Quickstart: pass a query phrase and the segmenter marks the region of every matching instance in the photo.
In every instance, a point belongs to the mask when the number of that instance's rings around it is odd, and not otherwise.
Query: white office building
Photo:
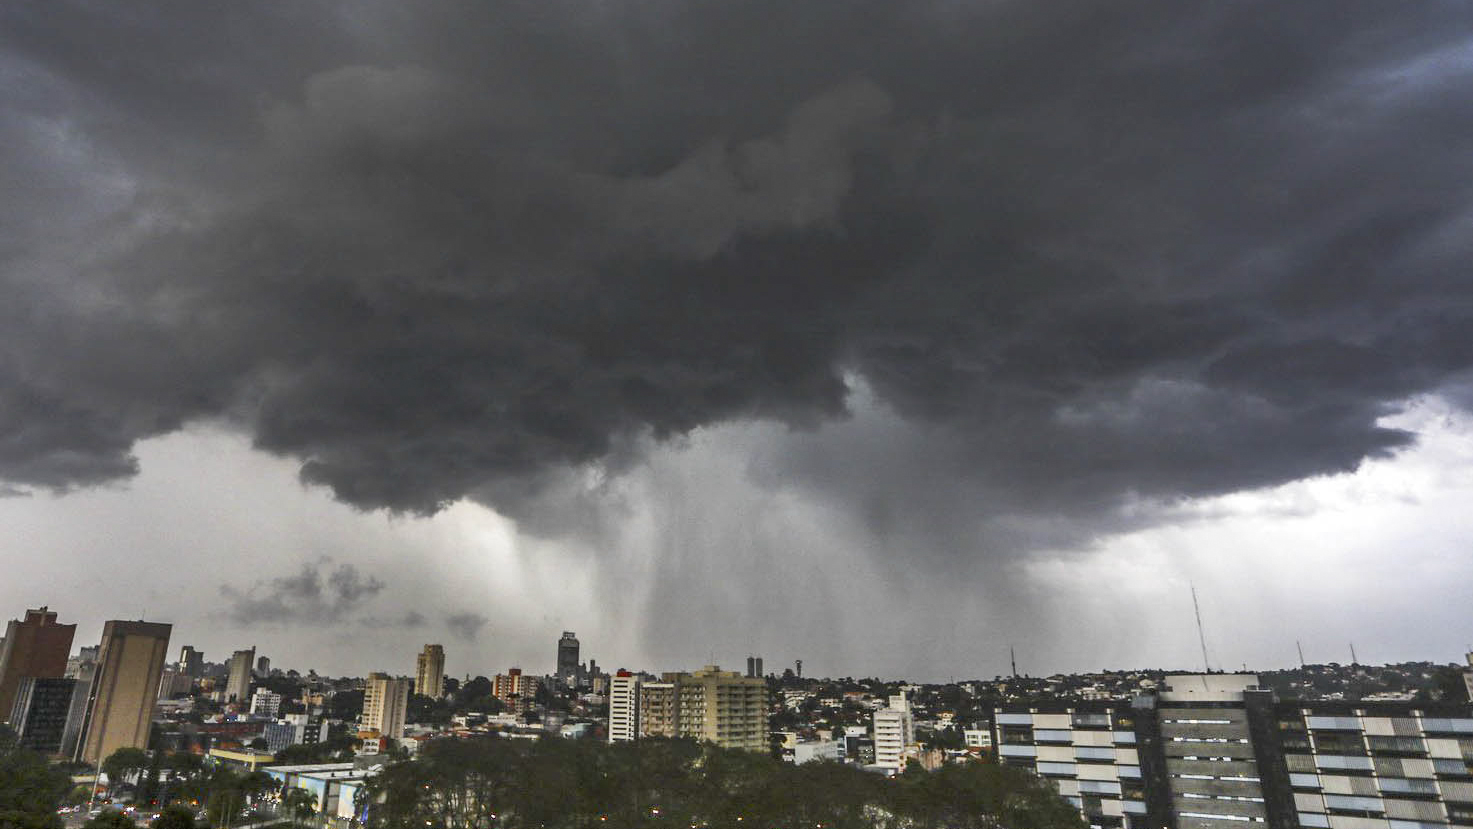
[[[890,697],[888,707],[876,710],[873,716],[873,734],[875,750],[875,765],[893,774],[901,771],[904,763],[903,754],[914,741],[914,729],[912,713],[908,699],[903,693]]]
[[[639,709],[640,687],[639,677],[621,669],[610,681],[608,738],[609,742],[632,741],[639,737]]]

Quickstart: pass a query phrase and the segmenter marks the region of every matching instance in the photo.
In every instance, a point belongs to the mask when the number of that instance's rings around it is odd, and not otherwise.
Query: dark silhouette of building
[[[565,688],[575,686],[578,680],[580,644],[573,631],[564,631],[558,643],[556,676],[560,685]]]

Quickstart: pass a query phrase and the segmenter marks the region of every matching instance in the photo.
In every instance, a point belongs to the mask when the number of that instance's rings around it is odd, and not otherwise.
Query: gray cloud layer
[[[0,390],[0,479],[59,490],[133,475],[133,442],[197,420],[223,420],[355,506],[425,512],[469,494],[555,533],[567,529],[564,475],[589,464],[618,473],[649,445],[712,424],[762,417],[804,428],[847,416],[856,384],[894,417],[819,440],[753,448],[752,475],[849,505],[876,534],[923,532],[926,551],[971,551],[983,526],[991,549],[1016,549],[1080,537],[1057,519],[1115,520],[1131,501],[1212,494],[1345,469],[1406,444],[1410,435],[1376,425],[1400,400],[1464,381],[1473,364],[1473,281],[1466,276],[1473,199],[1467,13],[1456,3],[1248,2],[1210,9],[1174,2],[760,3],[295,4],[288,10],[194,7],[166,12],[60,3],[0,11],[0,97]]]

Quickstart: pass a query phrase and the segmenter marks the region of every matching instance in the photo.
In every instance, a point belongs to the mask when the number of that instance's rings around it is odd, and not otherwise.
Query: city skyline
[[[1168,0],[954,3],[949,0],[465,5],[312,2],[223,13],[61,3],[0,10],[0,216],[0,609],[52,606],[90,643],[109,619],[163,621],[214,661],[253,644],[280,666],[413,675],[416,650],[442,641],[448,677],[514,665],[548,672],[558,631],[577,631],[585,654],[609,671],[765,660],[770,673],[801,658],[809,674],[923,678],[1007,674],[1011,647],[1025,673],[1161,664],[1201,667],[1194,587],[1212,667],[1266,667],[1333,661],[1455,660],[1473,635],[1462,611],[1473,597],[1473,304],[1468,57],[1473,28],[1459,8],[1353,0],[1249,1],[1210,13]]]

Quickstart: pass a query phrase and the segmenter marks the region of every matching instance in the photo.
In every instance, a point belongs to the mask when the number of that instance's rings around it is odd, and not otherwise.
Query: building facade
[[[244,703],[248,701],[250,694],[253,664],[255,656],[255,647],[244,650],[238,650],[233,653],[228,666],[229,671],[224,696],[224,702],[237,702]]]
[[[560,686],[567,688],[577,686],[579,677],[580,644],[573,631],[564,631],[557,646],[556,676]]]
[[[166,659],[171,628],[170,624],[114,620],[105,622],[95,674],[91,683],[81,727],[75,760],[95,765],[118,749],[126,747],[147,748],[150,727],[158,688]]]
[[[406,679],[397,679],[383,673],[374,673],[369,676],[365,688],[364,704],[361,722],[364,728],[377,731],[383,736],[397,740],[402,739],[406,718],[410,681]]]
[[[638,731],[639,737],[676,737],[680,735],[679,707],[676,680],[680,674],[666,674],[661,682],[642,682],[638,690],[639,698]]]
[[[417,658],[415,686],[414,693],[434,698],[440,698],[444,692],[444,650],[441,644],[426,644]]]
[[[183,673],[193,678],[197,679],[201,677],[203,672],[203,654],[192,646],[186,645],[181,647],[178,663],[178,669]]]
[[[608,738],[609,742],[634,741],[640,736],[639,720],[640,708],[640,679],[626,670],[619,670],[610,680]]]
[[[1279,702],[1249,674],[1167,676],[1157,694],[1142,694],[1130,702],[1000,708],[995,711],[994,736],[1000,762],[1029,769],[1052,780],[1093,827],[1135,829],[1225,829],[1256,825],[1269,829],[1445,829],[1473,823],[1473,710],[1469,706],[1414,702]]]
[[[68,678],[46,678],[24,677],[19,684],[9,720],[16,732],[19,746],[48,755],[59,755],[62,750],[65,729],[77,680]]]
[[[510,709],[525,710],[535,701],[539,683],[536,677],[524,674],[520,668],[510,668],[507,674],[498,674],[493,681],[493,695]]]
[[[58,625],[56,613],[43,606],[37,609],[27,609],[23,620],[10,620],[7,625],[4,639],[0,641],[0,723],[8,717],[14,705],[18,687],[24,677],[47,678],[65,677],[76,625]]]
[[[890,697],[887,707],[876,710],[873,715],[874,765],[891,773],[897,773],[904,769],[904,754],[915,743],[913,717],[908,698],[903,693]]]
[[[680,736],[713,743],[721,747],[763,752],[768,751],[766,682],[760,678],[746,677],[735,671],[723,671],[713,665],[691,673],[680,675],[676,685]]]

